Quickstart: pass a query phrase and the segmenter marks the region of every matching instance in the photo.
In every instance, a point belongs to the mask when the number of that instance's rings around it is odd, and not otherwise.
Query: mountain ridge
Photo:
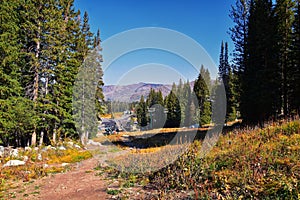
[[[149,93],[151,88],[155,90],[156,91],[161,91],[164,97],[168,95],[172,88],[172,84],[152,83],[148,83],[140,82],[138,83],[126,85],[107,85],[103,86],[103,92],[106,101],[113,101],[128,102],[132,102],[139,101],[142,95],[145,97],[147,97]],[[194,82],[194,81],[190,83],[192,89]]]

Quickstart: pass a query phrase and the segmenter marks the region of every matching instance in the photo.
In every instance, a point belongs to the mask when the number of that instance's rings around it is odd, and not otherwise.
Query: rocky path
[[[110,149],[114,147],[109,147],[89,146],[88,150],[93,150],[98,149],[101,153],[93,156],[92,158],[73,164],[70,170],[64,173],[54,174],[29,182],[24,183],[22,182],[17,183],[9,192],[11,197],[14,199],[47,200],[94,200],[109,199],[109,195],[107,193],[107,182],[99,173],[95,168],[96,167],[105,165],[105,160],[112,157],[120,154],[122,152],[115,152]]]
[[[96,176],[94,169],[98,163],[98,159],[93,158],[84,161],[80,164],[73,170],[66,173],[61,174],[57,174],[51,177],[42,180],[40,190],[40,194],[37,199],[49,200],[60,199],[66,200],[70,199],[75,200],[88,199],[92,200],[99,199],[107,199],[108,197],[106,191],[106,185],[104,181],[98,176]]]

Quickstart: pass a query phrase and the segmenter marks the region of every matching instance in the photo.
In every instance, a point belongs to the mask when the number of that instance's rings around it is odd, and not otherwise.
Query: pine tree
[[[233,54],[234,59],[233,60],[233,61],[235,65],[235,70],[240,73],[244,71],[247,59],[247,44],[249,28],[250,4],[251,0],[236,0],[236,1],[235,5],[231,7],[230,14],[231,15],[229,15],[234,23],[233,27],[229,29],[229,32],[231,36],[231,38],[235,46]]]
[[[184,96],[186,103],[184,106],[180,106],[182,107],[180,108],[184,110],[184,117],[183,126],[187,127],[194,124],[199,123],[197,122],[196,113],[197,109],[195,103],[196,102],[195,100],[196,98],[194,94],[191,89],[189,80],[184,85]]]
[[[0,137],[6,144],[12,141],[17,145],[26,145],[30,144],[28,140],[31,136],[31,143],[34,146],[39,138],[41,144],[45,143],[56,142],[57,137],[78,137],[75,127],[75,122],[73,118],[72,98],[74,82],[80,66],[92,47],[92,41],[88,40],[93,36],[89,29],[87,13],[83,19],[86,23],[80,28],[79,12],[74,9],[73,0],[57,0],[43,1],[30,0],[25,3],[17,1],[2,1],[0,5],[1,7],[1,29],[0,48],[1,54],[0,77],[1,81],[0,92],[1,114]],[[100,63],[102,62],[98,54],[93,61],[89,60],[96,68],[94,73],[99,79],[98,85],[101,85],[102,72]],[[100,43],[100,32],[96,37],[95,42]],[[9,120],[9,115],[16,116],[16,120]],[[28,124],[28,126],[19,128],[20,124]],[[101,90],[97,96],[101,96]],[[29,112],[24,113],[25,109]]]
[[[147,107],[150,109],[151,113],[150,113],[151,115],[149,120],[151,121],[152,119],[151,126],[153,128],[162,128],[164,124],[165,120],[164,107],[164,102],[162,93],[160,90],[157,92],[153,89],[151,88],[150,92],[147,99]]]
[[[245,121],[252,123],[262,122],[273,116],[275,116],[277,111],[280,106],[280,80],[277,79],[280,77],[280,71],[277,66],[276,44],[275,23],[272,7],[272,1],[268,0],[257,0],[252,2],[251,7],[249,21],[249,28],[247,44],[247,48],[248,56],[246,65],[243,74],[243,80],[242,88],[243,92],[241,98],[241,112]]]
[[[147,125],[147,108],[146,103],[144,99],[144,97],[142,94],[139,104],[137,106],[136,111],[138,123],[140,127],[146,127]]]
[[[209,95],[209,90],[203,77],[201,73],[204,73],[205,71],[204,67],[202,66],[201,65],[200,73],[196,81],[195,80],[194,88],[193,90],[197,98],[198,102],[200,118],[199,120],[199,124],[202,126],[206,124],[210,124],[211,122],[211,104],[209,99],[210,93]]]
[[[169,94],[165,99],[165,105],[167,110],[168,110],[166,123],[165,126],[167,128],[173,128],[180,127],[181,119],[181,112],[180,103],[175,93],[174,93],[172,89]]]
[[[79,76],[77,76],[76,83],[75,97],[77,104],[76,106],[78,111],[75,115],[76,120],[77,124],[77,129],[80,133],[81,142],[84,143],[91,137],[95,136],[97,132],[97,119],[99,119],[99,114],[101,114],[103,109],[101,105],[103,101],[103,97],[102,90],[103,83],[102,79],[103,73],[101,67],[102,57],[100,53],[101,49],[99,45],[93,49],[94,44],[92,39],[93,35],[90,31],[89,20],[88,15],[85,11],[81,28],[79,40],[76,47],[79,53],[79,57],[84,61],[80,68]],[[96,37],[96,41],[100,44],[100,33],[99,31]]]
[[[288,78],[293,76],[294,71],[292,71],[292,55],[290,50],[292,49],[292,27],[294,20],[294,12],[293,14],[294,3],[290,0],[277,0],[276,3],[275,9],[276,23],[277,37],[276,39],[278,47],[278,61],[279,67],[281,71],[281,80],[282,86],[281,86],[282,106],[282,110],[284,115],[288,115],[290,111],[289,104],[289,99],[291,88],[288,87],[292,85],[293,80]]]
[[[100,53],[102,50],[101,46],[100,45],[101,40],[100,37],[100,29],[99,31],[98,29],[97,34],[94,38],[94,50],[98,52],[99,52],[98,57],[99,58],[97,58],[99,62],[98,62],[99,64],[96,69],[96,80],[98,80],[95,97],[95,103],[97,114],[98,119],[99,119],[101,114],[104,114],[104,98],[103,91],[102,89],[104,85],[103,78],[103,71],[101,65],[102,60],[102,56]]]
[[[248,48],[248,40],[249,24],[250,8],[251,0],[236,0],[235,5],[231,7],[230,13],[229,15],[234,23],[233,27],[229,29],[230,36],[234,44],[233,59],[233,67],[232,71],[233,77],[233,82],[235,94],[236,102],[240,102],[235,106],[239,107],[241,101],[241,95],[244,93],[242,87],[244,82],[243,77],[248,57],[247,46]],[[241,108],[236,108],[239,109]]]
[[[19,9],[21,5],[19,1],[7,1],[5,0],[0,3],[0,13],[1,17],[0,30],[0,51],[1,55],[0,60],[0,83],[1,81],[0,90],[0,144],[7,146],[26,146],[29,142],[28,138],[29,138],[36,123],[35,113],[33,109],[33,104],[22,96],[23,90],[21,82],[21,66],[24,64],[23,55],[21,51],[22,47],[21,38],[20,16]]]
[[[291,92],[289,96],[289,98],[291,114],[299,114],[300,112],[300,12],[300,1],[298,0],[294,1],[295,5],[294,18],[292,38],[293,38],[292,51],[292,65],[291,69],[292,73],[288,75],[290,80],[291,88]]]
[[[231,121],[235,119],[236,117],[236,107],[237,107],[235,99],[236,99],[236,95],[235,90],[236,88],[234,84],[234,75],[232,71],[231,67],[229,63],[228,48],[228,44],[229,43],[225,42],[225,48],[222,40],[221,48],[219,70],[219,77],[220,81],[222,81],[224,85],[226,93],[227,103],[226,119],[227,121]]]
[[[226,73],[225,63],[224,52],[224,43],[222,40],[220,52],[219,63],[219,76],[222,81],[223,81],[224,77],[224,76]]]

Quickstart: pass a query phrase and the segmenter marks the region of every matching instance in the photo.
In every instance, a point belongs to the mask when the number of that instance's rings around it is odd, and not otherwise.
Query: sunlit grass
[[[253,129],[247,128],[239,130],[234,130],[225,135],[220,136],[218,142],[208,153],[205,157],[201,157],[201,152],[202,142],[196,141],[179,157],[174,159],[170,164],[165,161],[171,161],[177,146],[156,147],[147,149],[134,149],[129,154],[121,156],[111,162],[117,164],[122,163],[120,172],[125,180],[133,173],[138,172],[146,172],[141,175],[139,180],[149,180],[151,185],[158,189],[159,198],[166,198],[165,194],[170,194],[174,192],[182,190],[187,191],[192,191],[192,198],[201,199],[292,199],[296,199],[300,197],[300,120],[278,124],[273,124],[263,129]],[[160,166],[162,169],[155,172],[150,170]]]

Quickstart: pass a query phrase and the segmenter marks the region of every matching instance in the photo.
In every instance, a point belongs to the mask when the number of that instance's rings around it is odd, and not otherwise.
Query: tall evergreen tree
[[[50,140],[55,143],[57,136],[62,137],[78,137],[75,127],[75,122],[73,118],[72,97],[74,84],[76,75],[90,48],[92,48],[92,41],[89,41],[93,34],[89,31],[88,18],[86,13],[84,19],[85,23],[80,28],[79,12],[74,10],[74,0],[57,0],[43,1],[30,0],[25,3],[18,1],[5,1],[0,2],[1,11],[0,48],[1,54],[0,77],[1,81],[0,92],[1,111],[0,133],[6,133],[0,136],[1,140],[6,142],[15,141],[16,145],[20,145],[28,144],[28,138],[31,138],[31,144],[35,145],[40,138],[40,145],[44,142],[50,143]],[[101,57],[95,57],[92,62],[97,69],[95,75],[102,78],[101,61]],[[9,118],[8,114],[16,116],[18,112],[24,112],[25,109],[30,110],[25,114],[19,113],[21,117],[6,124]],[[13,127],[24,123],[28,124],[25,129],[15,128]],[[96,43],[100,43],[100,33],[95,38]],[[11,110],[7,113],[3,108]],[[101,89],[98,96],[101,96]],[[97,83],[101,86],[101,81]],[[24,135],[20,136],[23,131]]]
[[[233,68],[232,72],[233,76],[233,82],[235,93],[236,102],[241,102],[241,96],[244,92],[242,88],[244,83],[243,79],[244,71],[246,66],[248,55],[247,49],[248,43],[249,21],[251,0],[236,0],[235,5],[232,6],[229,15],[234,23],[233,27],[229,29],[229,33],[234,44],[233,59]]]
[[[249,28],[250,4],[251,0],[236,0],[236,1],[235,5],[231,7],[230,14],[231,15],[229,15],[234,23],[233,27],[229,29],[229,32],[232,40],[235,46],[233,54],[234,59],[233,60],[236,69],[235,70],[241,73],[244,71],[246,63],[247,57],[247,44]]]
[[[144,99],[144,97],[142,94],[139,104],[137,106],[136,111],[138,123],[140,127],[146,127],[147,125],[147,107],[146,103]]]
[[[293,80],[288,77],[292,77],[294,72],[292,70],[292,52],[291,54],[292,46],[292,28],[294,20],[294,12],[293,14],[294,2],[291,0],[276,0],[275,13],[276,21],[277,39],[276,37],[278,52],[278,64],[281,71],[281,100],[282,110],[284,115],[288,115],[290,111],[290,105],[289,98],[291,91],[290,87],[293,83]]]
[[[194,86],[193,90],[198,100],[199,112],[200,115],[199,124],[202,126],[206,124],[210,124],[211,120],[211,103],[209,97],[210,95],[209,90],[205,81],[203,77],[203,72],[204,74],[205,70],[203,66],[201,66],[200,72],[198,77],[194,84]]]
[[[180,127],[181,119],[181,112],[180,103],[175,93],[174,93],[172,89],[169,94],[165,99],[165,105],[167,110],[168,110],[166,123],[165,126],[167,128],[173,128]]]
[[[5,0],[0,3],[0,13],[1,17],[0,22],[0,82],[1,82],[0,89],[0,144],[15,146],[23,146],[28,145],[31,132],[36,123],[36,120],[32,102],[23,97],[23,90],[21,82],[21,67],[24,63],[22,50],[21,36],[20,17],[19,9],[21,5],[19,1],[7,1]]]
[[[229,63],[228,48],[228,44],[229,43],[225,42],[225,48],[222,40],[221,48],[219,70],[219,77],[220,81],[222,81],[224,85],[226,93],[227,104],[226,109],[227,107],[226,115],[226,119],[227,121],[231,121],[235,119],[236,117],[236,100],[235,102],[236,96],[236,91],[235,93],[236,88],[234,84],[234,75],[232,71],[231,67]]]
[[[271,0],[254,0],[251,5],[249,21],[249,29],[247,43],[247,48],[248,56],[242,79],[243,82],[242,87],[243,92],[241,98],[241,110],[244,120],[250,123],[262,122],[275,115],[280,105],[280,80],[278,80],[280,73],[278,69],[276,60],[277,56],[274,52],[276,52],[276,41],[274,13],[273,13]]]
[[[292,35],[293,40],[292,49],[292,65],[291,70],[292,74],[288,74],[290,80],[291,88],[291,92],[289,96],[289,98],[291,114],[300,114],[300,12],[300,2],[299,0],[295,0],[294,3],[295,3],[294,14],[293,32]]]

